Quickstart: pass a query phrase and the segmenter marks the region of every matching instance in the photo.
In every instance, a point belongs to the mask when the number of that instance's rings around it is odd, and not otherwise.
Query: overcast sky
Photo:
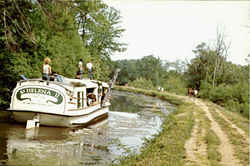
[[[126,30],[121,41],[128,44],[127,51],[123,53],[115,53],[111,60],[126,59],[138,59],[148,55],[153,55],[163,60],[174,61],[178,59],[183,60],[187,59],[188,61],[196,56],[192,51],[202,42],[212,45],[214,45],[216,37],[216,31],[218,27],[223,30],[225,28],[226,41],[231,42],[230,51],[228,58],[228,60],[236,64],[246,65],[245,59],[250,52],[250,2],[244,1],[239,2],[235,1],[181,1],[147,0],[103,0],[107,5],[112,6],[121,12],[122,20],[121,26]]]

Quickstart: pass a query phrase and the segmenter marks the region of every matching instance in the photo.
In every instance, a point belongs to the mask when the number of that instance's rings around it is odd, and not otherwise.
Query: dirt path
[[[228,137],[227,136],[223,131],[219,125],[214,119],[211,114],[208,107],[201,101],[197,99],[195,100],[195,104],[203,109],[204,112],[205,110],[206,115],[211,122],[211,128],[217,135],[221,143],[219,147],[219,151],[222,156],[221,160],[221,164],[226,166],[231,165],[233,166],[240,165],[238,160],[234,155],[234,150],[230,142]]]
[[[238,159],[234,156],[235,152],[233,148],[228,137],[223,131],[219,125],[214,119],[207,106],[204,102],[199,99],[195,98],[191,98],[182,96],[177,96],[179,97],[186,100],[186,101],[195,103],[198,106],[204,111],[208,119],[210,120],[211,124],[211,128],[218,137],[221,143],[219,147],[219,151],[222,156],[221,161],[220,163],[225,166],[236,166],[241,165]],[[197,141],[197,136],[196,131],[197,133],[197,128],[196,123],[195,124],[191,134],[191,137],[185,144],[186,151],[188,155],[187,156],[186,160],[189,161],[185,164],[190,166],[190,163],[197,163],[198,165],[202,165],[199,162],[199,157],[197,154],[197,150],[195,149],[199,148],[195,142]],[[245,136],[247,135],[242,130],[232,123],[227,119],[220,113],[219,115],[222,115],[227,122],[229,122],[231,126],[237,130],[241,134]],[[205,146],[202,147],[205,148]]]
[[[221,143],[220,142],[219,148],[218,150],[222,157],[221,158],[220,164],[224,166],[236,166],[241,165],[239,159],[235,157],[235,150],[233,149],[233,145],[231,144],[229,139],[227,135],[226,134],[215,120],[212,115],[210,111],[208,106],[205,103],[205,102],[199,99],[195,98],[190,98],[186,96],[180,96],[171,94],[174,95],[172,96],[178,97],[185,100],[185,101],[194,103],[204,111],[206,116],[210,120],[211,128],[213,131],[218,137]],[[200,151],[206,152],[206,144],[202,146],[198,146],[197,142],[200,136],[197,135],[197,132],[198,128],[197,123],[198,121],[196,116],[194,116],[195,118],[195,122],[194,126],[192,130],[190,139],[186,141],[185,146],[187,155],[186,162],[187,160],[186,165],[206,165],[201,163],[200,162],[200,157],[198,153],[197,149],[202,148],[204,149]],[[245,131],[244,131],[238,127],[224,116],[219,110],[215,109],[215,110],[218,114],[220,116],[230,125],[230,127],[236,131],[245,138],[249,143],[249,138]]]
[[[209,163],[207,159],[207,151],[205,141],[201,138],[205,136],[205,132],[204,128],[200,134],[198,131],[200,126],[198,125],[199,121],[197,118],[195,118],[195,121],[194,126],[191,132],[191,136],[190,138],[185,144],[186,153],[187,153],[185,165],[209,165]],[[194,116],[196,117],[196,113],[194,111]]]

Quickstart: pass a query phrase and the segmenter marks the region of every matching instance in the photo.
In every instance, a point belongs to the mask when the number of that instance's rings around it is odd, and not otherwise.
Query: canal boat
[[[26,123],[26,128],[39,127],[39,125],[52,126],[67,127],[86,126],[96,122],[108,116],[108,113],[110,104],[107,98],[114,82],[109,83],[88,79],[73,79],[58,75],[50,77],[50,81],[39,79],[27,79],[25,78],[17,82],[17,84],[12,94],[10,106],[8,110],[12,112],[13,119],[17,122]],[[117,78],[113,78],[113,82]],[[119,70],[118,71],[116,77],[117,77]]]

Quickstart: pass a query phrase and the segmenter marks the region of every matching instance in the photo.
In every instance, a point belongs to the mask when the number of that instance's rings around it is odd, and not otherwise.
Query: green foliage
[[[137,88],[145,89],[149,89],[151,90],[156,89],[153,84],[151,80],[146,80],[146,79],[142,77],[138,79],[137,79],[134,81],[129,83],[129,87],[130,86]]]
[[[74,78],[76,73],[78,69],[77,63],[81,57],[82,60],[83,58],[83,64],[86,64],[90,56],[86,49],[82,46],[80,42],[79,37],[75,34],[76,38],[78,37],[78,41],[77,39],[68,37],[66,36],[55,36],[50,39],[47,44],[48,46],[48,53],[54,56],[51,56],[52,64],[51,62],[52,70],[57,73],[69,77]],[[61,60],[64,59],[64,61]]]
[[[160,85],[161,85],[162,81],[161,83],[163,77],[164,69],[162,65],[162,61],[158,58],[156,58],[152,55],[151,55],[143,57],[140,61],[137,61],[136,66],[137,66],[137,70],[140,71],[140,76],[152,81],[155,86]]]
[[[249,96],[248,91],[249,69],[249,65],[245,66],[236,65],[229,62],[219,54],[204,43],[202,43],[195,48],[197,49],[193,51],[196,55],[196,57],[190,61],[190,64],[188,64],[188,69],[184,76],[187,78],[187,83],[188,87],[197,88],[199,89],[199,97],[206,99],[225,107],[230,110],[238,112],[247,117],[249,116]]]
[[[186,86],[182,78],[180,77],[182,76],[178,76],[170,75],[167,79],[164,87],[166,88],[163,88],[167,91],[179,94],[185,95],[187,90],[186,90],[185,86],[186,88]]]
[[[247,81],[249,80],[249,65],[245,66],[236,65],[226,61],[225,59],[217,55],[215,50],[209,49],[211,48],[204,43],[200,43],[194,51],[196,57],[190,61],[190,63],[186,65],[186,63],[178,61],[174,62],[167,62],[163,63],[160,59],[150,55],[137,60],[121,60],[113,62],[110,68],[120,68],[121,70],[118,79],[119,84],[123,85],[127,83],[131,86],[139,88],[148,89],[152,88],[153,89],[159,86],[163,87],[167,91],[179,94],[186,94],[187,90],[187,87],[192,88],[198,88],[199,91],[198,96],[211,101],[225,107],[230,110],[237,112],[249,118],[249,102],[248,85]],[[215,67],[216,57],[218,62],[218,56],[220,61],[220,62],[216,70],[216,77],[213,75]]]
[[[119,78],[118,76],[117,83],[118,81],[120,85],[125,85],[126,83],[135,81],[138,78],[140,78],[140,73],[137,68],[136,64],[138,63],[137,60],[119,60],[114,62],[111,64],[114,72],[115,68],[120,68],[121,70],[120,74],[119,72]]]
[[[51,65],[53,72],[69,77],[74,78],[77,71],[77,65],[80,58],[83,59],[83,64],[86,64],[88,60],[91,60],[94,66],[93,77],[96,79],[107,81],[111,72],[108,64],[110,60],[109,57],[116,51],[124,51],[123,47],[125,44],[117,42],[116,38],[119,38],[124,30],[119,25],[121,19],[120,14],[117,10],[110,8],[99,0],[91,1],[30,1],[26,0],[22,1],[17,1],[11,0],[9,1],[0,1],[0,26],[0,47],[1,45],[0,56],[1,68],[0,75],[1,79],[0,83],[1,87],[0,94],[0,106],[7,107],[10,100],[11,90],[15,87],[16,81],[20,80],[20,75],[23,74],[29,78],[34,78],[41,77],[41,68],[44,58],[48,57],[52,60]],[[87,20],[80,22],[80,16],[86,16]],[[79,29],[84,29],[85,33],[79,34]]]
[[[100,57],[100,58],[109,59],[111,54],[116,51],[125,51],[124,43],[116,42],[118,41],[114,39],[119,39],[122,35],[125,30],[119,26],[120,21],[121,17],[119,11],[111,7],[109,7],[100,0],[88,0],[82,1],[76,0],[75,3],[77,7],[76,8],[75,12],[78,28],[81,33],[81,36],[84,42],[84,46],[89,49],[91,55],[96,55]]]
[[[199,89],[202,79],[211,83],[212,82],[212,78],[213,70],[215,62],[215,52],[211,50],[210,49],[205,43],[202,43],[195,48],[197,49],[193,51],[196,55],[196,57],[192,59],[188,65],[188,69],[185,75],[187,78],[187,83],[188,87],[197,88]]]
[[[201,98],[208,99],[213,102],[225,107],[229,110],[240,113],[246,117],[249,117],[249,92],[249,88],[247,82],[241,82],[235,85],[221,85],[213,87],[212,85],[206,82],[202,82],[202,84],[200,90],[199,95]]]
[[[212,88],[212,84],[207,82],[208,81],[203,80],[202,79],[199,93],[199,97],[203,98],[204,99],[209,99],[210,91]]]

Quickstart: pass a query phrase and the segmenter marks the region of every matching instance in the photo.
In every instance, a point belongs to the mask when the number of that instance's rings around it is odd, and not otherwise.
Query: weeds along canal
[[[174,108],[174,106],[167,102],[156,98],[128,92],[112,91],[110,112],[108,118],[98,123],[87,128],[68,128],[42,127],[26,130],[24,124],[0,123],[0,161],[1,165],[30,165],[43,165],[43,163],[47,165],[106,165],[131,152],[134,153],[139,153],[140,149],[144,142],[144,138],[150,138],[161,130],[162,121],[160,111],[166,115],[168,115]]]

